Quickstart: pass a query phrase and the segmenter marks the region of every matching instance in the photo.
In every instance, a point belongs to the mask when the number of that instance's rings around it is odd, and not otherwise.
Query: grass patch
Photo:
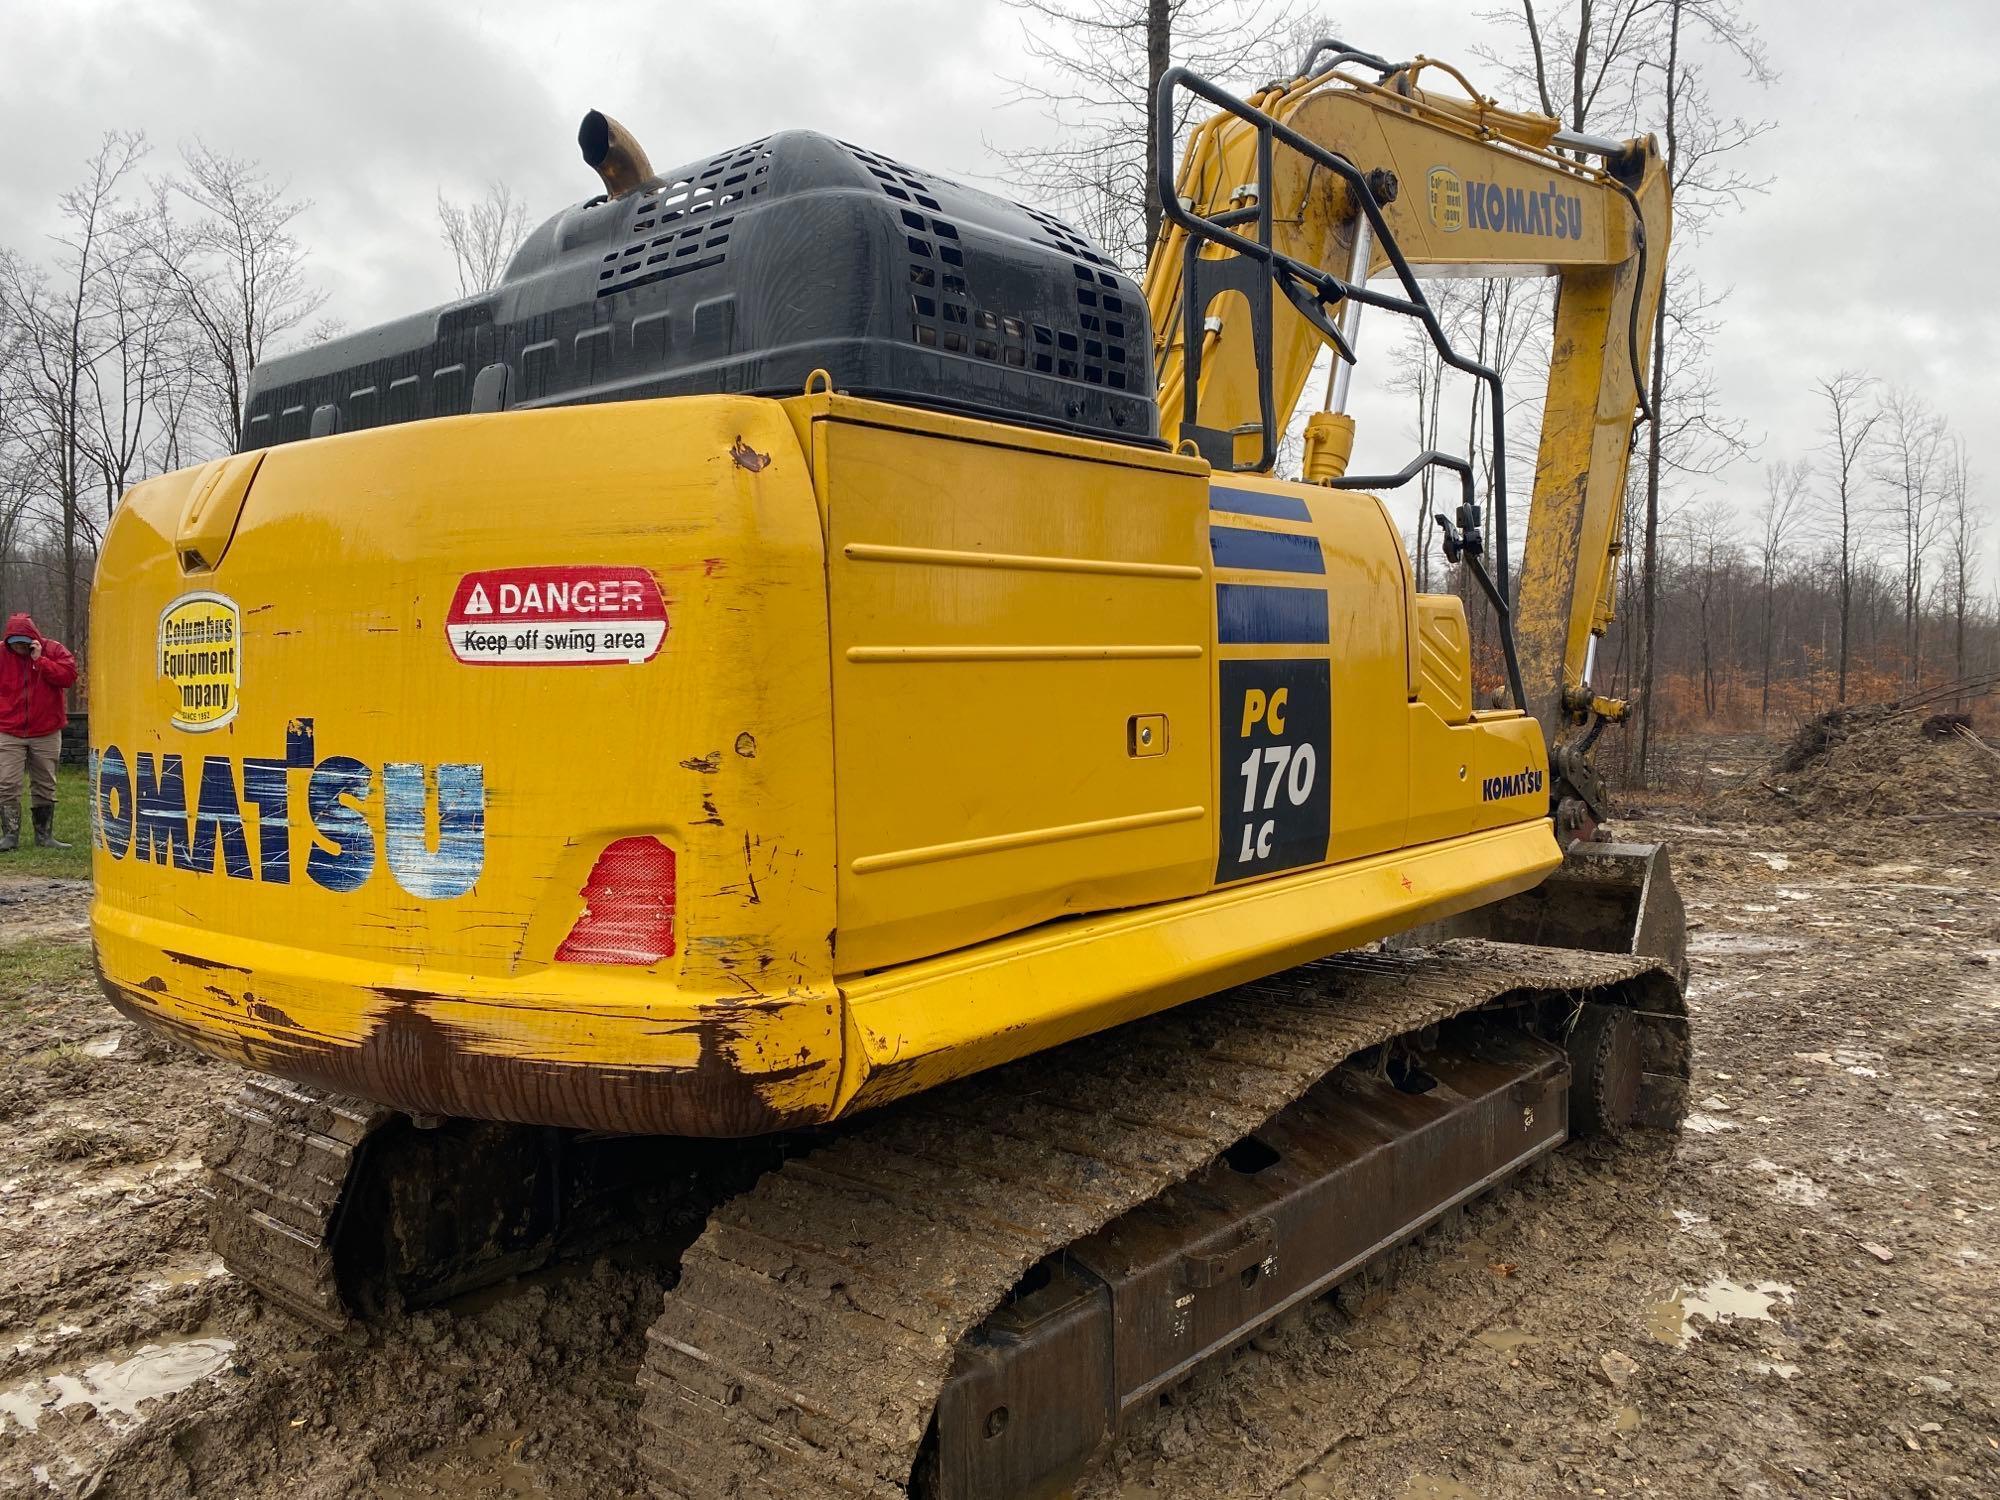
[[[51,1089],[55,1092],[64,1094],[85,1091],[99,1061],[73,1045],[61,1044],[53,1048],[40,1059]]]
[[[8,1122],[31,1115],[39,1105],[38,1093],[17,1078],[0,1077],[0,1122]]]
[[[91,872],[89,790],[84,768],[66,765],[57,767],[58,786],[55,837],[74,846],[67,850],[43,849],[33,846],[31,817],[24,792],[22,804],[21,847],[12,853],[0,856],[0,874],[24,874],[58,878],[89,879]]]
[[[67,987],[89,979],[92,972],[90,945],[71,938],[46,938],[38,937],[0,944],[0,1004],[21,999],[32,989]]]
[[[127,1143],[114,1131],[86,1125],[66,1124],[56,1127],[45,1136],[39,1146],[40,1153],[45,1159],[56,1162],[76,1162],[94,1158],[107,1165],[123,1159],[128,1151]]]

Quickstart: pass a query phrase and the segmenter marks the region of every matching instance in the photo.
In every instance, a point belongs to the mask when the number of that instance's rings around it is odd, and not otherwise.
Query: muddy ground
[[[1776,794],[1660,803],[1619,831],[1671,840],[1693,931],[1694,1118],[1676,1146],[1607,1159],[1577,1146],[1402,1254],[1392,1273],[1350,1286],[1166,1400],[1112,1451],[1078,1497],[1523,1497],[1571,1495],[1920,1497],[2000,1495],[2000,1100],[2000,821],[1800,816]],[[261,1305],[206,1252],[201,1154],[209,1112],[233,1089],[232,1072],[150,1041],[103,1006],[88,978],[84,890],[72,882],[0,880],[0,1496],[599,1496],[635,1492],[633,1375],[664,1268],[616,1256],[348,1338],[315,1336]]]

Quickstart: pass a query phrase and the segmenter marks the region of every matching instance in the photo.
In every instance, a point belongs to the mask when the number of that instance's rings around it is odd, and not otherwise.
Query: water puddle
[[[36,1430],[44,1403],[39,1399],[30,1395],[25,1388],[21,1390],[0,1392],[0,1430],[4,1430],[6,1423],[11,1420],[31,1432]]]
[[[1748,1170],[1769,1177],[1771,1194],[1780,1201],[1797,1207],[1815,1207],[1823,1203],[1827,1197],[1827,1190],[1805,1174],[1781,1166],[1767,1159],[1759,1158],[1749,1163]]]
[[[1412,1474],[1399,1500],[1483,1500],[1479,1493],[1454,1480],[1421,1474]]]
[[[142,1402],[175,1394],[223,1371],[236,1347],[232,1339],[208,1338],[167,1345],[148,1344],[126,1359],[92,1365],[75,1374],[58,1373],[42,1376],[0,1394],[0,1415],[34,1432],[43,1413],[80,1404],[92,1405],[101,1417],[130,1419],[124,1425],[136,1423]]]
[[[230,1272],[219,1256],[211,1254],[188,1261],[167,1264],[140,1284],[151,1291],[163,1291],[227,1276]]]
[[[1442,1263],[1443,1268],[1450,1270],[1479,1269],[1484,1270],[1494,1262],[1495,1254],[1491,1246],[1478,1236],[1469,1236],[1454,1247]]]
[[[1720,1241],[1722,1237],[1720,1230],[1713,1225],[1708,1215],[1685,1209],[1673,1209],[1671,1215],[1677,1230],[1688,1233],[1696,1238],[1711,1241]]]
[[[1641,1421],[1640,1412],[1636,1406],[1626,1405],[1618,1408],[1613,1417],[1613,1431],[1620,1433],[1629,1433],[1638,1429]]]
[[[445,1497],[449,1500],[490,1500],[494,1497],[539,1496],[547,1494],[533,1472],[518,1457],[526,1435],[519,1430],[503,1429],[476,1436],[428,1455],[406,1476],[413,1482],[381,1484],[371,1492],[380,1500],[417,1500],[421,1497]]]
[[[1523,1347],[1542,1343],[1543,1339],[1529,1334],[1522,1329],[1511,1327],[1501,1327],[1486,1330],[1475,1336],[1474,1342],[1485,1347],[1509,1354]]]
[[[112,1031],[95,1037],[82,1043],[79,1049],[84,1055],[94,1058],[106,1058],[116,1054],[123,1039],[123,1032]]]
[[[1697,1336],[1696,1319],[1705,1319],[1714,1324],[1739,1320],[1775,1321],[1771,1310],[1774,1302],[1790,1302],[1794,1287],[1776,1282],[1741,1283],[1719,1276],[1700,1288],[1679,1287],[1670,1299],[1651,1305],[1646,1320],[1647,1332],[1656,1342],[1684,1348]]]

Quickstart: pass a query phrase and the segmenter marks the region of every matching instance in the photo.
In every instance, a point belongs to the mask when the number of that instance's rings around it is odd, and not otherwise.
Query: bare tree
[[[1774,605],[1783,550],[1803,510],[1811,476],[1809,466],[1802,460],[1773,460],[1765,470],[1766,494],[1758,515],[1760,525],[1757,546],[1757,559],[1762,602],[1760,640],[1761,649],[1760,722],[1768,725],[1775,637]]]
[[[1988,519],[1974,499],[1974,483],[1967,446],[1962,436],[1952,435],[1945,462],[1943,486],[1947,533],[1948,586],[1953,636],[1954,679],[1963,682],[1968,676],[1967,643],[1968,606],[1977,581],[1980,547]]]
[[[1625,133],[1660,127],[1663,159],[1675,206],[1674,263],[1655,315],[1649,404],[1656,417],[1647,430],[1639,643],[1637,776],[1644,781],[1651,735],[1660,570],[1661,485],[1677,465],[1670,446],[1676,433],[1721,450],[1715,463],[1687,468],[1716,468],[1742,450],[1742,428],[1718,416],[1719,405],[1705,400],[1678,403],[1669,372],[1677,363],[1686,393],[1706,393],[1707,313],[1718,301],[1680,263],[1714,216],[1767,185],[1736,168],[1733,155],[1772,127],[1769,122],[1725,114],[1713,104],[1703,77],[1709,58],[1731,62],[1761,85],[1775,78],[1755,29],[1737,0],[1574,0],[1540,7],[1522,0],[1520,13],[1499,12],[1490,19],[1519,23],[1526,50],[1488,56],[1522,83],[1532,83],[1541,108],[1573,129]],[[1675,421],[1671,410],[1677,403],[1695,408]]]
[[[1657,15],[1667,0],[1576,0],[1576,4],[1545,5],[1539,14],[1533,0],[1521,0],[1519,16],[1510,11],[1484,12],[1482,21],[1520,25],[1529,52],[1476,48],[1474,54],[1501,70],[1518,88],[1532,86],[1541,111],[1580,132],[1595,126],[1601,114],[1622,121],[1636,115],[1639,90],[1637,60],[1656,35]]]
[[[123,211],[113,231],[116,252],[107,256],[100,284],[102,351],[86,369],[86,418],[76,438],[95,476],[100,505],[82,517],[94,550],[102,529],[128,485],[149,474],[178,466],[179,439],[173,429],[186,403],[181,399],[192,378],[192,351],[185,326],[176,318],[171,290],[147,248],[142,215]]]
[[[221,153],[196,140],[182,149],[183,173],[161,190],[154,210],[154,254],[204,355],[199,371],[212,433],[224,446],[233,446],[242,432],[248,378],[272,342],[306,325],[323,304],[326,294],[310,285],[303,270],[306,256],[293,227],[311,200],[290,197],[288,183],[273,180],[255,161]],[[192,206],[198,217],[184,225],[171,210],[176,199]]]
[[[1821,453],[1821,474],[1832,489],[1835,506],[1828,516],[1835,529],[1839,631],[1838,640],[1836,703],[1846,703],[1851,650],[1854,582],[1867,480],[1865,465],[1872,450],[1872,435],[1881,418],[1880,408],[1867,408],[1873,379],[1859,372],[1844,371],[1816,383],[1815,389],[1826,405]]]
[[[1718,591],[1736,561],[1735,515],[1727,500],[1710,497],[1688,512],[1682,531],[1687,553],[1687,567],[1697,608],[1698,658],[1704,715],[1712,720],[1717,710],[1717,682],[1715,634]]]
[[[1153,102],[1160,78],[1177,62],[1229,80],[1246,73],[1257,83],[1292,72],[1303,35],[1320,24],[1297,19],[1296,0],[1005,0],[1022,18],[1023,48],[1045,77],[1013,80],[1014,101],[1038,105],[1055,127],[1058,144],[1001,150],[1000,154],[1015,185],[1064,212],[1128,269],[1140,267],[1158,236],[1161,214],[1154,169],[1157,125]]]
[[[463,205],[447,198],[440,188],[436,205],[441,238],[453,259],[461,298],[489,291],[497,285],[506,266],[528,233],[527,207],[503,181],[490,181],[481,199]]]
[[[1875,476],[1880,488],[1888,518],[1897,526],[1901,545],[1903,647],[1907,680],[1914,686],[1921,674],[1925,566],[1936,541],[1945,506],[1943,479],[1948,440],[1944,422],[1915,393],[1899,388],[1890,390],[1882,400],[1880,439]]]
[[[146,150],[143,135],[106,132],[87,164],[82,182],[61,196],[53,272],[45,273],[16,255],[0,256],[0,302],[17,334],[23,389],[13,408],[15,442],[29,470],[23,506],[39,493],[60,551],[60,625],[65,640],[79,640],[81,580],[86,559],[94,543],[93,514],[83,501],[94,484],[88,438],[99,366],[129,351],[128,330],[122,328],[118,281],[134,251],[129,232],[130,212],[119,196],[121,186]]]

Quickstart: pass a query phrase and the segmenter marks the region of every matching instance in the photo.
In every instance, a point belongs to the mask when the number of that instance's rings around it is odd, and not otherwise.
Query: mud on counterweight
[[[683,1259],[680,1281],[651,1332],[643,1370],[645,1457],[655,1494],[693,1500],[709,1497],[902,1496],[909,1484],[962,1337],[988,1317],[1032,1266],[1200,1171],[1356,1053],[1503,998],[1627,1004],[1639,1017],[1639,1118],[1669,1128],[1684,1114],[1687,1070],[1685,1010],[1675,977],[1653,959],[1460,940],[1435,949],[1331,958],[919,1097],[855,1126],[721,1206]]]

